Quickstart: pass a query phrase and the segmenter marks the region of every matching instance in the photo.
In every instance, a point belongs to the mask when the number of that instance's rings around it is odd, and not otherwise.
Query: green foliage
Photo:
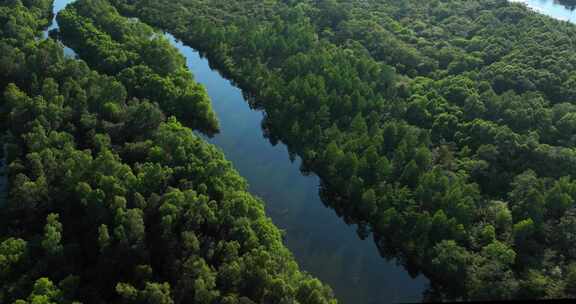
[[[575,257],[568,246],[573,234],[576,162],[574,130],[574,72],[576,54],[573,42],[576,32],[574,25],[541,16],[522,6],[502,0],[474,1],[393,1],[334,0],[328,1],[186,1],[110,0],[122,12],[163,28],[204,53],[222,72],[252,96],[255,105],[266,110],[265,126],[272,141],[281,140],[303,158],[305,167],[321,176],[332,201],[326,201],[350,222],[370,226],[383,251],[431,277],[441,299],[496,299],[566,297],[562,287],[566,278],[554,274],[565,273]]]
[[[40,278],[35,282],[31,292],[26,300],[18,300],[13,303],[20,304],[53,304],[62,303],[61,292],[54,284],[50,279],[46,278]]]
[[[47,1],[8,1],[0,4],[0,50],[0,68],[2,72],[0,112],[5,135],[9,200],[0,210],[0,302],[21,304],[52,303],[145,303],[154,304],[197,303],[335,303],[331,289],[300,270],[291,254],[283,245],[281,233],[265,215],[263,202],[248,193],[248,185],[217,148],[209,144],[187,126],[191,126],[209,133],[217,129],[206,93],[185,68],[182,56],[151,28],[119,15],[107,2],[86,0],[69,7],[60,18],[72,43],[94,68],[81,60],[64,58],[62,46],[52,39],[35,39],[51,7]],[[147,88],[136,88],[139,77],[157,85]],[[184,125],[174,115],[184,119]]]
[[[135,303],[158,304],[173,304],[174,302],[170,295],[170,285],[166,283],[162,284],[154,283],[146,283],[146,286],[144,290],[137,290],[132,286],[128,284],[124,283],[118,283],[116,287],[117,293],[121,295],[125,303]]]
[[[218,123],[210,105],[210,100],[204,88],[193,81],[193,75],[186,69],[184,57],[169,43],[165,37],[145,24],[120,16],[113,7],[103,0],[85,0],[69,6],[57,16],[63,41],[71,46],[95,69],[101,72],[118,77],[131,96],[159,103],[162,110],[169,115],[174,115],[191,127],[212,135],[218,132]],[[112,103],[105,104],[112,116],[120,112]]]
[[[56,214],[49,214],[47,218],[47,222],[44,228],[44,237],[42,241],[42,246],[45,251],[50,255],[54,255],[61,254],[63,250],[63,247],[61,243],[62,239],[62,225],[59,221],[59,216]]]
[[[9,282],[5,280],[18,270],[17,266],[26,258],[27,250],[27,243],[21,239],[9,238],[0,243],[0,281],[3,285]]]

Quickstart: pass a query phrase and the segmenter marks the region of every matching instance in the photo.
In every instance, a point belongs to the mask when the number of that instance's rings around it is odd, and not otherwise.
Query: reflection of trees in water
[[[574,11],[576,8],[576,0],[554,0],[554,2],[562,5],[569,9],[569,10]]]
[[[417,265],[420,263],[416,260],[416,256],[408,254],[400,248],[402,248],[401,240],[394,236],[399,232],[389,231],[389,234],[384,235],[371,230],[369,223],[357,220],[362,217],[359,214],[355,204],[351,204],[348,200],[337,195],[337,191],[331,188],[322,180],[319,192],[322,202],[328,207],[333,209],[340,218],[348,225],[356,225],[358,237],[364,240],[371,236],[378,249],[380,256],[388,261],[394,260],[405,269],[412,278],[423,275],[429,278],[430,273],[423,273],[423,269]],[[447,286],[442,285],[442,282],[438,282],[431,280],[427,289],[423,290],[422,299],[424,302],[429,301],[439,301],[453,298],[453,291],[450,293]],[[309,172],[309,168],[303,167],[302,170],[305,174]]]
[[[355,227],[357,235],[361,240],[375,242],[380,256],[387,261],[394,260],[397,265],[401,265],[413,280],[420,275],[426,275],[418,265],[416,260],[411,256],[404,253],[401,249],[401,245],[398,239],[393,238],[394,233],[385,236],[375,232],[370,228],[370,223],[361,220],[362,217],[356,204],[350,202],[349,198],[343,197],[338,195],[339,191],[326,183],[326,179],[319,176],[321,182],[318,191],[321,201],[325,206],[333,210],[336,214],[345,224]],[[273,146],[280,144],[286,144],[281,139],[272,122],[266,112],[263,112],[263,117],[261,124],[263,135]],[[435,301],[445,299],[447,296],[439,283],[429,282],[429,286],[422,291],[421,297],[422,301]],[[252,109],[265,111],[264,106],[258,103],[256,97],[247,91],[243,90],[243,96]],[[302,160],[300,171],[302,175],[306,176],[317,174],[318,170],[314,171],[314,165]],[[298,147],[294,146],[286,145],[290,159],[293,161],[299,156]],[[209,60],[210,67],[216,70],[223,75],[227,74],[218,69],[216,62]],[[329,267],[341,267],[342,263],[336,262]],[[323,255],[318,259],[326,259],[328,255]],[[204,55],[209,56],[209,54],[202,53]]]
[[[370,223],[360,220],[362,218],[356,205],[350,202],[349,199],[339,196],[337,190],[327,184],[325,179],[319,176],[321,183],[318,191],[322,202],[326,207],[330,208],[348,225],[356,226],[356,231],[359,238],[366,241],[370,236],[377,246],[380,256],[388,261],[393,259],[407,271],[411,278],[415,278],[419,275],[423,274],[420,269],[410,256],[403,253],[397,239],[381,235],[373,231],[370,227]],[[264,111],[264,116],[261,124],[264,135],[272,145],[276,145],[282,142],[277,133],[274,132],[273,125]],[[441,288],[434,287],[434,283],[430,281],[431,287],[423,291],[422,296],[423,300],[432,300],[444,298]],[[303,160],[300,169],[301,173],[306,176],[312,174],[316,174],[312,164],[308,164]],[[244,93],[244,96],[252,108],[263,110],[262,106],[257,104],[255,98],[248,94]],[[288,152],[292,160],[298,156],[298,152],[295,151],[295,147],[287,145]]]
[[[371,237],[378,249],[380,256],[388,261],[394,260],[397,264],[402,266],[413,279],[420,275],[424,275],[428,280],[429,285],[422,293],[422,302],[436,302],[453,301],[459,299],[463,294],[464,289],[455,287],[453,282],[444,281],[432,272],[426,270],[422,265],[427,262],[420,259],[418,254],[408,251],[403,238],[398,236],[404,232],[390,230],[383,234],[372,230],[368,222],[359,220],[361,216],[355,204],[351,203],[348,199],[338,196],[338,191],[334,190],[322,180],[319,192],[322,202],[328,207],[334,210],[339,217],[348,225],[353,225],[357,227],[357,231],[358,237],[364,240]],[[303,166],[303,173],[307,174],[311,170]]]
[[[415,257],[401,250],[402,246],[402,240],[397,238],[397,233],[391,232],[386,235],[382,235],[372,230],[369,222],[362,221],[362,216],[356,204],[351,203],[349,199],[338,195],[339,191],[326,183],[326,179],[319,175],[321,183],[319,190],[319,195],[323,204],[327,207],[332,209],[346,224],[355,226],[358,237],[364,241],[371,237],[373,242],[375,242],[381,257],[388,261],[395,260],[396,263],[404,268],[413,279],[422,274],[428,278],[428,274],[422,272],[422,268],[418,266],[418,262]],[[422,298],[423,301],[436,301],[449,298],[442,284],[438,282],[429,281],[429,287],[423,291]],[[264,116],[261,124],[264,137],[266,137],[272,145],[276,145],[282,142],[273,125],[268,115],[264,112]],[[303,159],[300,170],[303,175],[317,174],[318,170],[314,171],[313,164],[309,164]],[[244,93],[245,98],[253,109],[257,109],[264,110],[262,106],[258,104],[255,98],[249,94]],[[286,145],[289,155],[292,160],[296,158],[298,154],[298,147]]]

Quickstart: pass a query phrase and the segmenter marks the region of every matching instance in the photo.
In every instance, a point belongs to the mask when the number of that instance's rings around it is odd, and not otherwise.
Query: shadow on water
[[[272,218],[275,224],[285,231],[285,243],[292,252],[302,268],[330,285],[342,303],[367,304],[380,304],[404,302],[420,302],[429,282],[422,276],[413,277],[401,266],[396,264],[395,260],[386,260],[381,257],[374,241],[361,239],[358,235],[357,230],[367,238],[367,231],[354,225],[346,225],[341,217],[323,203],[319,193],[322,181],[315,175],[301,173],[302,159],[290,154],[286,146],[281,143],[272,145],[266,137],[262,127],[264,112],[252,109],[244,97],[241,90],[210,66],[208,60],[204,58],[195,50],[178,41],[171,34],[165,34],[171,43],[186,57],[187,64],[198,82],[205,86],[213,102],[213,108],[219,118],[221,133],[207,140],[219,147],[240,173],[250,183],[250,192],[265,200],[267,214]],[[55,0],[55,14],[73,0]],[[52,31],[51,37],[56,37],[53,30],[57,30],[58,26],[55,20],[47,31]],[[76,56],[71,49],[66,48],[66,54]]]
[[[171,34],[165,34],[171,43],[181,51],[197,81],[205,86],[213,102],[213,107],[218,116],[222,132],[208,141],[220,147],[235,167],[249,182],[251,192],[265,200],[267,214],[272,218],[275,224],[285,231],[285,243],[292,252],[302,268],[330,285],[342,303],[377,304],[420,301],[428,282],[422,275],[414,278],[401,266],[397,265],[394,260],[387,261],[380,256],[374,241],[359,239],[356,225],[346,225],[340,217],[323,203],[319,194],[321,183],[317,175],[301,174],[301,159],[289,153],[287,147],[283,144],[272,145],[264,135],[262,124],[264,112],[252,109],[240,90],[209,65],[208,61],[195,50],[177,41]],[[45,36],[57,37],[58,24],[55,19],[46,32]],[[68,4],[72,0],[56,0],[54,6],[54,15]],[[65,54],[75,56],[74,51],[66,47]]]
[[[421,276],[412,278],[402,266],[396,265],[394,260],[387,261],[380,256],[374,242],[369,240],[361,240],[358,235],[356,225],[346,225],[340,217],[323,203],[319,194],[321,183],[317,175],[301,173],[302,160],[298,157],[290,154],[286,146],[280,142],[273,146],[266,137],[262,128],[263,112],[251,108],[240,90],[209,65],[209,62],[196,51],[177,40],[171,34],[165,34],[187,59],[187,64],[195,76],[197,81],[205,86],[213,102],[213,107],[217,114],[221,125],[221,133],[208,141],[220,147],[238,170],[249,182],[251,192],[265,200],[267,213],[273,220],[275,224],[285,231],[285,243],[294,254],[301,267],[332,286],[338,298],[344,303],[382,303],[417,302],[422,299],[422,294],[427,285],[427,280]]]
[[[419,302],[425,296],[433,299],[435,290],[427,288],[429,284],[426,278],[417,275],[418,269],[409,266],[409,257],[401,257],[407,263],[406,267],[397,265],[395,258],[403,255],[394,248],[386,247],[387,241],[385,236],[374,236],[374,241],[364,239],[369,237],[369,230],[361,225],[357,225],[341,211],[329,193],[325,192],[318,176],[301,173],[302,162],[300,158],[292,155],[284,144],[271,145],[262,127],[265,116],[261,111],[251,109],[241,90],[223,77],[195,50],[167,34],[168,38],[186,57],[189,68],[195,75],[197,81],[205,85],[213,101],[213,106],[220,120],[222,132],[210,141],[220,147],[239,171],[249,182],[251,192],[263,198],[266,202],[267,213],[279,227],[286,231],[286,243],[303,269],[313,274],[332,286],[338,298],[344,303],[378,303]],[[576,22],[576,11],[553,0],[519,0],[540,5],[538,11],[558,19]],[[379,250],[375,244],[380,244]]]
[[[285,242],[303,269],[331,285],[341,303],[378,304],[421,301],[429,282],[422,276],[409,275],[418,271],[397,265],[394,259],[382,259],[375,243],[382,243],[377,236],[374,241],[365,240],[370,235],[365,227],[352,224],[350,219],[338,216],[339,210],[330,208],[330,193],[321,193],[321,181],[316,175],[301,173],[302,160],[288,151],[283,143],[271,144],[262,127],[264,112],[251,108],[241,90],[210,66],[208,61],[195,50],[178,41],[171,34],[165,34],[171,42],[186,58],[188,67],[194,74],[197,81],[205,86],[213,102],[213,107],[220,121],[221,133],[207,140],[221,148],[226,156],[249,182],[251,192],[265,200],[267,213],[279,227],[285,231]],[[576,21],[574,11],[553,0],[510,0],[524,3],[535,10],[558,19]],[[72,0],[55,0],[55,13],[64,8]],[[382,253],[389,257],[398,255],[393,248],[381,248]],[[55,19],[47,32],[58,28]],[[66,48],[66,54],[76,56],[72,49]]]

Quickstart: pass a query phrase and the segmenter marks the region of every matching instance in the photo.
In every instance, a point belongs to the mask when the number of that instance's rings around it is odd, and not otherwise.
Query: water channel
[[[250,183],[250,192],[265,201],[267,213],[278,227],[285,231],[285,240],[287,247],[291,250],[302,269],[312,274],[331,286],[341,303],[370,304],[380,304],[404,302],[419,302],[428,284],[423,275],[413,279],[402,266],[396,265],[395,261],[387,261],[381,257],[372,239],[361,240],[357,235],[355,226],[348,226],[334,211],[323,204],[319,196],[320,179],[316,176],[304,176],[300,171],[300,159],[290,160],[286,146],[281,143],[274,147],[264,136],[261,126],[263,112],[251,109],[243,96],[242,91],[210,67],[207,59],[201,57],[198,52],[176,40],[172,35],[166,34],[167,38],[177,47],[186,58],[188,66],[197,81],[205,86],[212,100],[212,105],[220,123],[221,132],[209,141],[219,147],[240,173]],[[73,0],[56,0],[54,7],[55,15],[69,3]],[[54,22],[49,29],[55,29],[58,25]]]
[[[186,57],[188,66],[197,81],[205,86],[211,98],[221,126],[221,133],[208,140],[222,149],[226,156],[249,182],[251,193],[262,198],[266,203],[267,214],[271,217],[276,225],[285,231],[287,246],[294,254],[301,267],[331,286],[341,303],[368,304],[380,304],[404,302],[419,302],[429,282],[422,276],[412,278],[403,267],[381,258],[372,239],[361,240],[356,233],[356,227],[347,225],[334,211],[323,204],[319,196],[319,179],[316,175],[305,176],[299,171],[301,159],[290,160],[286,146],[281,143],[274,146],[264,137],[261,125],[263,113],[250,107],[242,95],[242,91],[209,66],[209,62],[193,49],[184,45],[169,34],[165,34],[171,42]],[[576,17],[573,12],[551,0],[511,0],[525,3],[533,9],[559,19],[573,21]],[[55,14],[74,0],[56,0],[54,6]],[[73,51],[66,47],[66,55],[74,55]],[[55,20],[48,30],[58,28]]]

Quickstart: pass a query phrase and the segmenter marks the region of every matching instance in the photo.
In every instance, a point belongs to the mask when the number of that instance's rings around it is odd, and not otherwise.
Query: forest
[[[245,304],[256,303],[336,303],[330,288],[301,270],[282,241],[282,233],[265,214],[262,201],[248,193],[246,182],[235,170],[219,149],[205,141],[197,132],[210,136],[219,128],[205,90],[185,67],[181,55],[153,29],[135,20],[122,17],[105,0],[83,0],[63,12],[61,19],[66,40],[86,61],[65,57],[62,44],[56,40],[39,38],[52,19],[52,0],[0,1],[0,110],[3,152],[7,165],[9,199],[0,209],[0,303],[26,304],[81,303],[147,303],[152,304],[197,303]]]
[[[61,12],[57,16],[64,43],[72,48],[94,69],[104,74],[115,75],[126,88],[130,96],[157,101],[166,115],[173,115],[186,124],[209,135],[218,132],[218,123],[210,105],[210,101],[204,89],[194,82],[193,77],[186,67],[184,59],[175,48],[171,47],[166,39],[147,25],[120,16],[113,11],[113,7],[102,2],[85,4],[81,2]],[[98,16],[97,20],[88,18]]]
[[[576,252],[572,246],[576,236],[576,119],[575,26],[537,14],[523,6],[503,0],[428,0],[294,0],[288,1],[110,0],[121,12],[168,31],[205,54],[218,69],[249,93],[253,103],[266,111],[264,126],[271,142],[283,141],[306,162],[302,169],[322,177],[324,201],[347,221],[360,225],[359,234],[365,238],[371,232],[384,258],[396,258],[415,273],[424,273],[434,286],[428,297],[438,300],[460,299],[477,300],[561,298],[576,297]]]

